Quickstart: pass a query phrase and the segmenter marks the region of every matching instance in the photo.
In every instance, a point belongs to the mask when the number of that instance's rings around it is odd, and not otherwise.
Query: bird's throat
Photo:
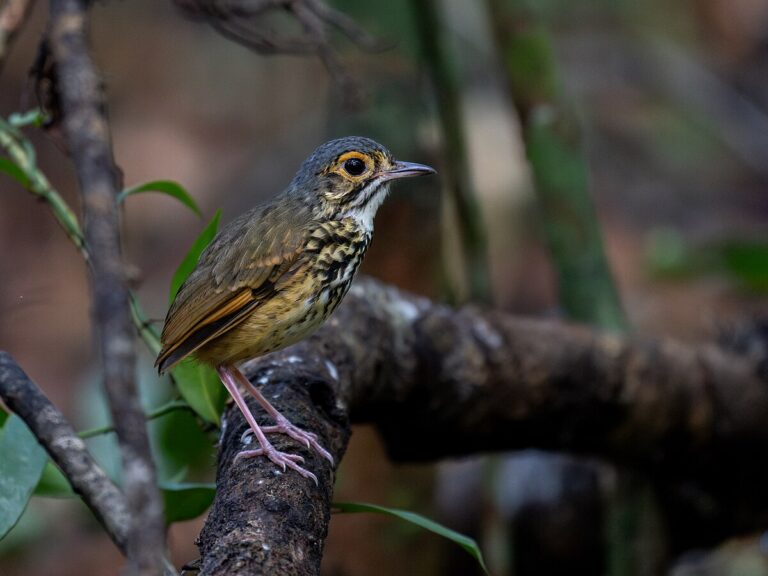
[[[368,233],[372,232],[374,219],[378,209],[389,194],[389,183],[374,182],[364,189],[359,194],[361,200],[346,210],[342,217],[351,217]]]

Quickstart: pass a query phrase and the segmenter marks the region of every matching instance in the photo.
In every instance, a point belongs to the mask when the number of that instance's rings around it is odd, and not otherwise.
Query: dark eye
[[[361,159],[357,158],[352,158],[345,161],[343,165],[346,172],[352,176],[358,176],[362,174],[366,169],[366,165]]]

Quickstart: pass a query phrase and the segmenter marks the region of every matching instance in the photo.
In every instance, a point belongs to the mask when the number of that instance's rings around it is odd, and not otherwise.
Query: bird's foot
[[[311,432],[306,431],[293,424],[286,418],[279,413],[276,417],[276,424],[271,426],[264,426],[260,429],[265,433],[281,433],[287,435],[302,444],[307,448],[316,452],[334,464],[333,456],[319,444],[317,435]],[[252,430],[246,430],[243,434],[242,441],[247,442],[246,438],[253,435]]]
[[[280,433],[285,434],[303,444],[309,449],[313,450],[326,459],[332,464],[334,464],[333,456],[324,448],[319,444],[317,435],[313,433],[304,430],[291,423],[288,419],[279,414],[276,419],[276,424],[272,426],[267,426],[262,428],[264,433]]]
[[[305,460],[302,456],[279,451],[275,447],[268,443],[264,446],[256,449],[244,450],[238,453],[235,458],[235,464],[243,459],[265,456],[280,467],[284,471],[289,468],[297,472],[302,476],[313,480],[316,485],[318,485],[318,480],[316,475],[300,466]]]

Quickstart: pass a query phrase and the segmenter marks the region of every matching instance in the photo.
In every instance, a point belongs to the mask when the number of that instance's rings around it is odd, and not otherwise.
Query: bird
[[[265,456],[285,471],[287,467],[317,483],[316,475],[302,466],[304,459],[299,455],[277,450],[265,435],[272,433],[284,433],[333,463],[333,456],[319,443],[316,435],[299,428],[274,408],[238,367],[243,362],[289,346],[312,333],[328,318],[345,296],[372,239],[374,216],[389,192],[392,180],[437,173],[427,165],[396,160],[388,149],[368,137],[348,136],[323,143],[304,161],[287,187],[270,201],[256,206],[223,227],[201,254],[195,268],[181,286],[168,311],[161,334],[161,348],[155,364],[162,375],[187,357],[213,367],[247,422],[259,447],[238,452],[237,459]],[[269,426],[259,425],[239,388],[247,390],[275,422]]]

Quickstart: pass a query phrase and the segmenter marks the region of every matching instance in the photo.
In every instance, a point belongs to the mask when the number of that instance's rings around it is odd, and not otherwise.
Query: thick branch
[[[200,566],[201,576],[249,574],[306,576],[319,574],[324,542],[330,517],[330,509],[335,473],[327,460],[300,448],[280,434],[271,438],[278,449],[301,453],[306,459],[305,466],[318,476],[319,485],[290,471],[282,473],[275,466],[265,465],[262,458],[234,462],[235,454],[248,447],[241,442],[242,434],[248,429],[238,410],[234,407],[225,415],[217,478],[217,493],[215,503],[198,541],[202,557]],[[324,379],[327,375],[304,370],[298,366],[277,364],[263,374],[268,378],[261,387],[267,398],[278,405],[289,419],[303,428],[318,433],[321,444],[330,451],[336,462],[340,461],[346,447],[350,432],[346,415],[335,406],[332,390]],[[254,403],[248,403],[254,414],[265,416],[263,410]]]
[[[116,200],[118,189],[118,171],[114,162],[102,88],[87,46],[87,2],[83,0],[51,0],[50,43],[55,62],[66,136],[77,171],[82,195],[85,220],[85,238],[91,258],[91,284],[95,324],[99,338],[107,395],[113,420],[120,443],[126,496],[133,520],[127,544],[129,560],[137,574],[160,574],[164,549],[164,528],[160,495],[157,489],[143,414],[139,402],[134,376],[134,338],[129,306],[129,297],[123,271]]]
[[[469,308],[456,311],[369,280],[357,283],[333,318],[316,335],[287,350],[249,364],[248,375],[266,388],[269,399],[327,441],[329,429],[342,431],[344,418],[376,424],[394,461],[425,461],[489,451],[535,447],[595,455],[644,470],[655,482],[666,502],[703,521],[695,537],[700,545],[737,530],[766,525],[768,468],[754,465],[768,458],[768,388],[751,362],[713,347],[692,348],[670,341],[628,339],[552,322],[518,319],[502,313]],[[325,536],[327,511],[302,523],[304,531],[284,530],[264,517],[305,518],[305,507],[321,504],[328,511],[330,495],[324,483],[319,493],[296,474],[281,475],[279,505],[273,503],[274,487],[261,482],[275,472],[266,459],[232,464],[244,425],[236,411],[229,410],[226,421],[238,431],[228,430],[223,439],[217,500],[200,539],[204,567],[212,549],[238,574],[317,574],[317,559],[296,561],[290,570],[263,572],[254,557],[300,548],[305,541],[320,542]],[[323,464],[315,459],[308,462],[310,470]],[[235,529],[249,538],[230,538]]]
[[[30,379],[7,352],[0,351],[0,397],[9,408],[25,421],[35,436],[64,474],[75,492],[79,494],[103,526],[116,545],[124,551],[130,524],[130,516],[124,496],[93,459],[82,440],[62,414]]]

